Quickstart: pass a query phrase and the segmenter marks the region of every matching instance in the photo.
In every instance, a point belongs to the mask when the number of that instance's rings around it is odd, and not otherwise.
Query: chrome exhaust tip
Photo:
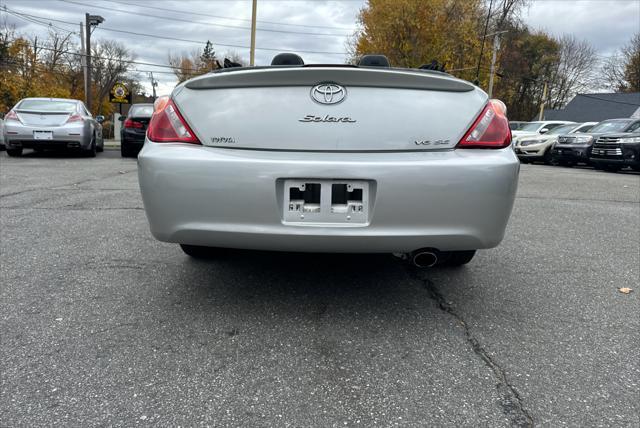
[[[419,268],[428,268],[432,267],[437,264],[438,260],[438,254],[432,250],[417,250],[412,253],[412,257],[411,259],[414,265]]]

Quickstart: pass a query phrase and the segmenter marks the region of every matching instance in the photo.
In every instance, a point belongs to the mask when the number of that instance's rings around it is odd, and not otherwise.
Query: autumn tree
[[[592,87],[595,74],[595,65],[597,62],[596,52],[592,45],[585,41],[581,41],[570,35],[564,35],[557,40],[558,46],[558,61],[554,65],[548,80],[548,98],[545,103],[549,108],[556,109],[563,108],[577,93],[586,91],[588,88]]]
[[[529,120],[536,114],[542,101],[543,88],[545,81],[549,82],[552,78],[560,60],[560,46],[558,42],[546,34],[541,32],[531,33],[527,28],[517,24],[511,24],[504,36],[503,48],[500,57],[500,64],[498,70],[499,77],[496,82],[494,90],[495,96],[505,102],[509,113],[509,117],[515,120]]]
[[[482,4],[480,0],[457,1],[445,0],[434,0],[426,2],[421,0],[369,0],[365,7],[361,10],[358,18],[360,28],[351,44],[351,55],[353,61],[366,54],[385,54],[393,66],[402,67],[417,67],[435,59],[449,68],[462,68],[474,63],[479,54],[481,41],[478,37],[479,26],[482,21]]]
[[[168,56],[168,62],[173,67],[173,71],[179,82],[182,82],[195,76],[207,73],[218,68],[217,59],[213,45],[210,41],[207,41],[203,50],[195,50],[188,53],[183,53],[176,55],[170,53]]]
[[[125,80],[128,73],[131,68],[131,62],[134,58],[131,52],[122,44],[118,42],[109,40],[98,40],[92,47],[92,61],[91,70],[93,87],[92,89],[96,102],[94,107],[95,113],[108,114],[113,112],[113,106],[110,104],[108,96],[111,89],[116,82]]]
[[[640,33],[636,33],[632,38],[628,44],[618,51],[615,52],[604,61],[601,68],[600,81],[601,85],[612,91],[619,92],[640,92]]]
[[[29,39],[17,35],[14,29],[5,25],[0,31],[0,112],[6,112],[21,99],[27,97],[56,97],[78,99],[84,99],[82,56],[77,45],[73,41],[70,33],[65,32],[61,33],[50,30],[46,37],[33,37]],[[93,61],[91,69],[93,94],[96,101],[93,113],[110,114],[114,109],[114,105],[110,103],[107,95],[114,82],[120,80],[129,82],[130,90],[140,90],[135,78],[130,73],[133,56],[124,46],[112,41],[97,40],[92,48]]]
[[[200,57],[200,67],[208,72],[213,70],[217,67],[216,62],[216,57],[214,49],[212,44],[208,39]]]
[[[624,68],[623,75],[625,83],[624,88],[624,92],[640,92],[640,32],[635,34],[629,43],[622,50],[622,55],[624,62]]]

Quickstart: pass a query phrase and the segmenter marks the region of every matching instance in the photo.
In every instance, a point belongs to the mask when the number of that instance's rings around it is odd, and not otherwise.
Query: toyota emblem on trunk
[[[342,86],[335,83],[329,82],[325,82],[314,86],[311,90],[311,98],[318,103],[323,104],[335,104],[339,103],[345,99],[346,95],[346,89]]]

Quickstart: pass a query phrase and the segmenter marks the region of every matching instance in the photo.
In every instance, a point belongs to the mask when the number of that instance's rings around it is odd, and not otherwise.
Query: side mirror
[[[96,116],[95,120],[99,123],[103,123],[105,119],[106,118],[102,115],[97,115],[99,116]]]
[[[543,134],[548,132],[550,130],[547,128],[542,128],[539,132],[541,133],[539,134]]]
[[[124,122],[126,118],[127,117],[122,115],[118,117],[118,121],[123,122]]]

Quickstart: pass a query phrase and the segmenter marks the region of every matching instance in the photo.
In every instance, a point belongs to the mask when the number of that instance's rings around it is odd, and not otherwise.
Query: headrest
[[[275,56],[272,60],[271,65],[304,65],[303,59],[299,56],[295,54],[291,53],[280,53]]]
[[[386,56],[382,55],[365,55],[359,60],[358,66],[379,67],[390,67],[390,64]]]

